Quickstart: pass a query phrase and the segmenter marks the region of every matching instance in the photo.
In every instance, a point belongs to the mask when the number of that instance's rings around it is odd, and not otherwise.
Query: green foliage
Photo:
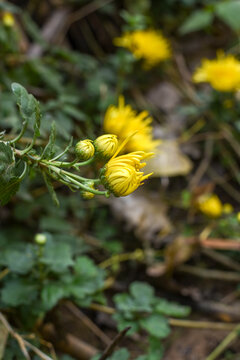
[[[240,5],[239,1],[235,0],[229,0],[231,1],[223,2],[218,2],[215,7],[215,11],[217,16],[234,30],[238,32],[240,29],[239,19]]]
[[[191,32],[196,31],[203,29],[211,24],[213,20],[214,14],[207,10],[198,10],[194,12],[185,20],[185,21],[179,29],[180,34],[183,35]]]
[[[146,359],[157,359],[157,355],[154,355],[156,349],[158,356],[162,353],[162,348],[158,339],[166,338],[170,333],[170,329],[167,318],[168,316],[183,317],[189,315],[190,310],[187,306],[182,306],[178,304],[169,302],[167,300],[159,298],[154,295],[154,289],[149,284],[141,282],[134,282],[130,285],[129,294],[125,293],[115,295],[114,300],[116,305],[117,311],[114,317],[117,322],[119,330],[121,330],[128,326],[132,326],[128,334],[134,333],[140,330],[145,330],[149,336],[150,352]],[[151,349],[151,345],[155,349],[153,352]]]

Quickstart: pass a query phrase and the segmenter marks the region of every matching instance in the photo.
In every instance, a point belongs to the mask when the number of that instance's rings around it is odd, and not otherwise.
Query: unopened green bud
[[[75,152],[80,161],[84,161],[88,160],[94,156],[95,150],[92,140],[86,139],[78,142],[75,147]]]
[[[35,235],[34,239],[35,243],[37,243],[39,245],[44,245],[47,241],[47,236],[45,234],[39,233]]]
[[[95,139],[94,144],[97,154],[101,157],[107,160],[108,159],[110,159],[115,153],[118,148],[118,140],[116,135],[110,134],[104,134],[106,135],[99,136],[99,137]]]

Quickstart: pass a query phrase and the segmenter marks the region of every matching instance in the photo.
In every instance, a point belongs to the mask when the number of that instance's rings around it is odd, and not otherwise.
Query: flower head
[[[221,216],[223,212],[223,205],[221,201],[217,195],[215,194],[205,194],[207,195],[202,195],[198,200],[198,207],[201,212],[206,215],[210,217],[216,218]]]
[[[110,134],[107,134],[100,136],[94,141],[94,145],[97,153],[102,157],[106,159],[110,159],[115,153],[117,151],[118,145],[118,140],[116,135]]]
[[[124,33],[121,37],[114,39],[114,45],[126,48],[132,52],[134,56],[138,59],[144,59],[146,67],[152,67],[156,65],[160,62],[169,58],[171,54],[169,42],[168,42],[161,33],[162,32],[151,29],[145,30],[137,30],[132,32],[128,32]]]
[[[210,60],[204,59],[201,66],[196,70],[193,76],[193,81],[197,83],[204,82],[208,82],[216,90],[225,92],[230,91],[235,91],[240,89],[240,62],[234,56],[230,55],[225,55],[224,53],[220,52],[215,60]]]
[[[6,27],[10,27],[14,26],[15,20],[14,21],[14,16],[9,12],[4,12],[2,19],[3,23]]]
[[[105,170],[102,177],[102,181],[106,188],[112,192],[116,197],[122,196],[126,196],[134,191],[141,185],[142,185],[144,180],[148,178],[151,174],[143,175],[145,174],[139,170],[147,164],[145,163],[141,163],[141,161],[153,155],[152,153],[146,153],[142,151],[138,151],[119,156],[111,158],[105,166]]]
[[[153,151],[160,142],[157,140],[153,140],[152,135],[152,127],[151,125],[152,119],[147,111],[143,111],[138,114],[134,111],[130,105],[125,105],[124,98],[123,96],[120,96],[118,106],[111,105],[107,110],[104,119],[104,131],[117,135],[120,140],[123,140],[129,137],[129,139],[125,146],[125,150],[130,152],[133,151]]]
[[[88,159],[92,158],[95,152],[95,149],[92,141],[88,139],[86,139],[78,142],[75,147],[75,152],[78,158],[83,161],[90,160]]]

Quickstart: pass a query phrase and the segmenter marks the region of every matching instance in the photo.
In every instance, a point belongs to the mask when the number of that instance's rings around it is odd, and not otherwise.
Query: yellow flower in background
[[[237,213],[237,219],[239,223],[240,221],[240,212]]]
[[[134,191],[141,185],[142,185],[144,180],[148,178],[151,174],[144,175],[142,171],[139,170],[147,164],[141,161],[153,155],[153,153],[146,153],[142,151],[138,151],[115,157],[109,160],[105,167],[104,176],[103,174],[102,180],[106,188],[112,192],[116,197],[122,196],[126,196]]]
[[[217,58],[213,60],[208,60],[206,59],[202,60],[202,64],[195,72],[193,76],[193,80],[195,83],[206,82],[210,83],[211,86],[216,90],[225,92],[230,91],[235,91],[240,89],[240,62],[234,56],[230,55],[226,55],[222,52],[219,52]]]
[[[114,44],[117,46],[126,48],[132,52],[134,56],[138,59],[143,59],[147,67],[152,67],[156,65],[160,62],[170,58],[171,54],[170,46],[168,40],[162,35],[160,31],[155,30],[151,29],[145,30],[138,30],[131,32],[126,32],[120,37],[114,39]]]
[[[14,26],[15,20],[13,15],[9,12],[4,12],[2,19],[4,25],[8,27],[10,27]]]
[[[211,217],[216,218],[221,216],[223,212],[223,206],[221,201],[217,195],[215,194],[206,194],[208,195],[203,195],[199,197],[198,202],[198,207],[201,212],[207,216]]]
[[[232,205],[228,203],[227,203],[223,205],[223,213],[225,214],[229,214],[233,213],[234,210]]]
[[[119,140],[123,140],[129,137],[129,139],[125,146],[124,150],[129,152],[136,151],[153,151],[160,142],[157,140],[153,140],[152,133],[153,130],[151,125],[152,119],[147,111],[143,111],[138,114],[130,105],[125,105],[124,98],[123,96],[120,96],[118,106],[112,105],[109,106],[105,114],[103,127],[105,132],[117,135]]]

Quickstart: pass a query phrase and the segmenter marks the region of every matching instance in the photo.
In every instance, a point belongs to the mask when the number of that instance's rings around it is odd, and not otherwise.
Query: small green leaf
[[[173,302],[168,302],[168,301],[164,299],[159,299],[161,300],[158,300],[155,310],[158,313],[168,316],[181,317],[185,317],[189,315],[191,310],[188,306],[183,306]]]
[[[142,282],[135,282],[130,285],[130,294],[140,303],[145,303],[149,304],[153,301],[154,297],[154,290],[149,284]]]
[[[184,35],[191,32],[200,30],[208,26],[212,23],[214,15],[214,14],[208,11],[204,10],[198,10],[194,12],[193,12],[182,25],[179,29],[179,34]]]
[[[13,151],[11,147],[11,146],[6,143],[2,142],[0,142],[0,180],[6,183],[10,180],[13,175],[14,170],[15,166],[15,159]]]
[[[58,243],[58,244],[50,242],[47,242],[45,246],[43,251],[43,255],[41,258],[41,262],[47,266],[50,270],[57,273],[61,273],[65,271],[68,267],[73,265],[72,254],[71,248],[68,244],[62,243]]]
[[[75,274],[80,275],[83,277],[96,277],[99,272],[99,271],[98,267],[94,264],[93,260],[86,256],[79,256],[76,260],[74,267]]]
[[[48,310],[52,308],[57,304],[59,300],[68,295],[68,291],[62,285],[62,283],[58,282],[60,283],[53,283],[47,284],[45,285],[41,294],[42,302],[43,302],[43,306],[45,310]]]
[[[3,142],[0,142],[0,201],[1,205],[5,205],[17,191],[20,183],[22,179],[21,176],[23,172],[23,167],[24,163],[21,161],[16,163],[13,152],[11,146]]]
[[[168,336],[170,332],[170,327],[169,327],[167,319],[163,316],[159,314],[153,314],[139,321],[142,328],[146,330],[149,334],[157,338],[164,338]]]
[[[239,19],[240,9],[240,4],[239,0],[233,0],[231,1],[217,2],[215,6],[216,15],[234,30],[239,32],[240,28],[240,23]]]
[[[17,279],[19,280],[8,280],[8,281],[3,288],[1,292],[1,299],[6,305],[16,307],[14,306],[25,305],[30,305],[37,297],[37,289],[38,285],[36,284],[31,283],[26,280],[21,279],[23,280]]]

